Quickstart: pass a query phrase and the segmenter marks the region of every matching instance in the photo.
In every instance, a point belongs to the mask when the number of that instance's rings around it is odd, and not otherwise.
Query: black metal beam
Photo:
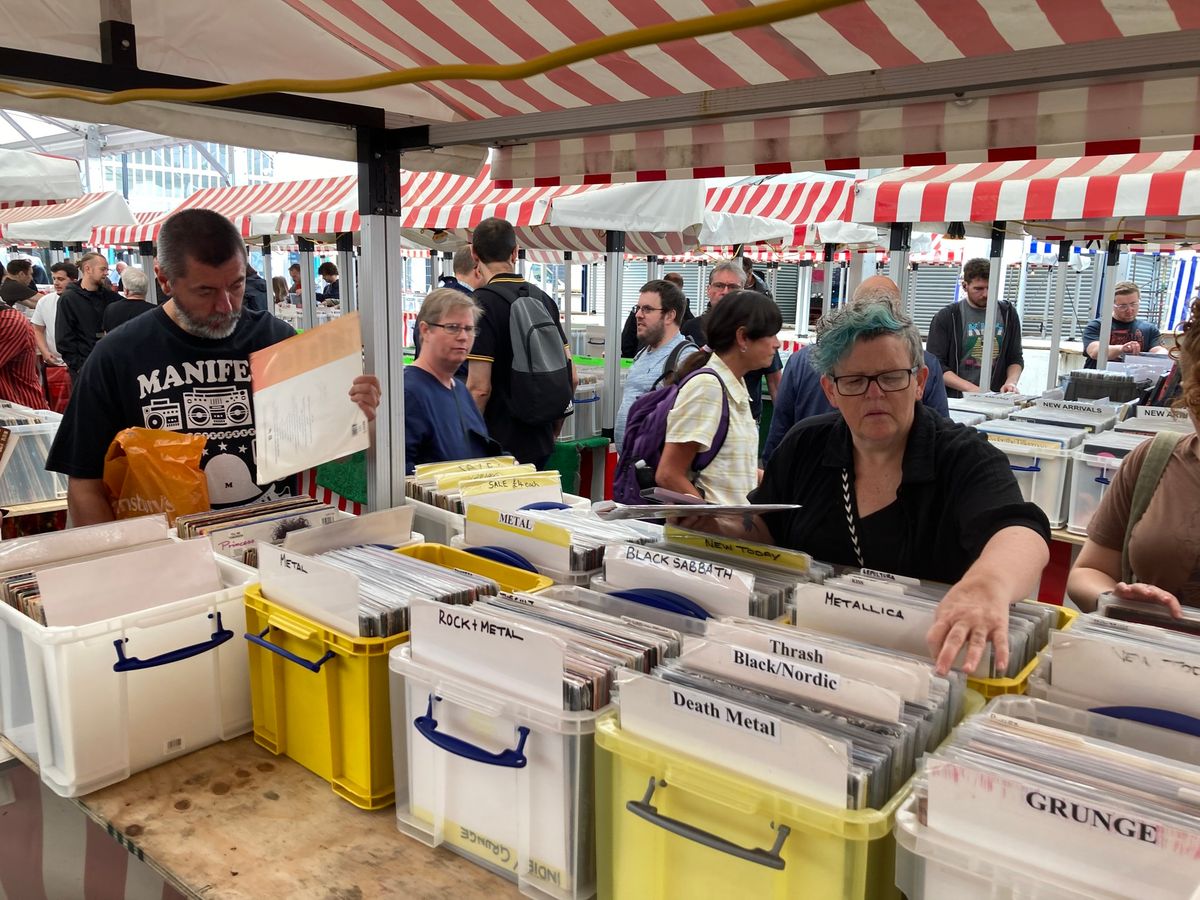
[[[74,59],[66,60],[59,56],[3,46],[0,50],[0,78],[76,87],[103,92],[113,92],[132,89],[174,89],[216,87],[221,83],[141,70],[123,65]],[[358,126],[382,129],[385,123],[385,112],[379,108],[284,93],[273,93],[209,103],[202,105],[258,114],[337,125]],[[122,23],[105,23],[114,26]]]
[[[396,132],[383,129],[358,128],[358,186],[360,215],[381,215],[395,217],[401,214],[400,179],[400,150],[395,139]]]
[[[137,60],[135,30],[132,23],[110,20],[100,22],[101,59],[103,64],[126,68],[137,69]]]

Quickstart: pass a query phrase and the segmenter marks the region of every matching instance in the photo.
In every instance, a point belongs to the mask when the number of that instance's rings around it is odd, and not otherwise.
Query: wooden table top
[[[274,757],[247,735],[194,752],[74,801],[117,840],[188,897],[257,900],[264,897],[315,898],[346,900],[375,897],[495,899],[520,897],[516,885],[443,848],[432,849],[398,832],[394,807],[372,812],[360,810],[335,795],[327,783],[285,757]],[[3,740],[4,747],[28,765],[25,756]]]

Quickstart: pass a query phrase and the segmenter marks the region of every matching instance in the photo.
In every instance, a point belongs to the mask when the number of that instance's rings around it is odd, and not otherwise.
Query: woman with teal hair
[[[954,585],[943,601],[928,640],[944,673],[966,644],[965,669],[974,670],[989,640],[994,644],[999,665],[1006,665],[1008,605],[1034,593],[1047,560],[1050,529],[1045,513],[1023,499],[1006,456],[981,435],[936,414],[919,402],[927,375],[919,333],[911,320],[881,302],[847,304],[821,323],[812,362],[820,373],[823,391],[836,412],[805,420],[792,428],[772,457],[751,502],[801,504],[800,510],[769,513],[746,520],[720,519],[708,525],[724,534],[805,551],[817,559],[845,566],[862,567]]]

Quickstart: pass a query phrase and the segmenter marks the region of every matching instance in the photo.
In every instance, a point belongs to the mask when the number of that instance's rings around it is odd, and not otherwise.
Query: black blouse
[[[961,578],[993,535],[1007,526],[1029,527],[1050,542],[1049,519],[1036,505],[1024,501],[1005,454],[975,430],[957,424],[917,403],[903,461],[902,478],[896,501],[861,521],[854,511],[865,566],[925,580],[953,583]],[[799,503],[802,510],[765,514],[764,519],[777,545],[806,552],[820,561],[849,566],[858,566],[846,518],[842,471],[849,472],[852,504],[854,471],[852,436],[839,412],[806,419],[790,430],[769,462],[761,485],[750,497],[755,503]]]

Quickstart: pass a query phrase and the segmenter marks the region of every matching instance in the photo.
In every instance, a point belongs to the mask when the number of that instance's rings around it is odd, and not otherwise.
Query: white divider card
[[[1115,638],[1096,638],[1069,631],[1051,633],[1052,681],[1054,687],[1082,697],[1094,698],[1112,706],[1140,706],[1173,711],[1200,718],[1200,640],[1195,653],[1190,654],[1169,648]]]
[[[513,511],[531,503],[542,502],[562,502],[561,476],[556,472],[550,471],[529,474],[478,478],[460,483],[459,489],[465,508],[478,503],[500,510]]]
[[[1072,791],[1065,779],[1058,788],[977,768],[958,762],[927,757],[925,771],[928,783],[928,827],[982,847],[1001,848],[1006,857],[1050,870],[1064,879],[1103,889],[1106,896],[1138,897],[1142,899],[1190,897],[1196,889],[1200,834],[1165,824],[1151,810],[1136,812],[1123,803],[1110,802],[1091,791]]]
[[[623,676],[620,688],[620,715],[622,731],[671,747],[679,747],[692,756],[754,777],[781,791],[794,792],[819,803],[841,809],[846,808],[850,750],[847,741],[825,736],[806,726],[724,698],[668,683],[654,677],[633,672]]]
[[[796,593],[795,623],[797,627],[843,636],[868,644],[874,644],[926,658],[932,656],[925,638],[935,619],[937,606],[927,601],[915,602],[898,596],[893,599],[881,593],[874,594],[824,585],[802,585]],[[991,670],[992,648],[988,643],[976,672],[986,673]],[[965,649],[954,662],[960,666],[965,657]]]
[[[313,555],[337,549],[368,544],[401,545],[411,540],[414,509],[410,506],[399,506],[336,521],[322,526],[290,533],[283,542],[284,549],[300,554]]]
[[[874,683],[851,678],[818,666],[808,665],[741,646],[709,642],[698,644],[680,656],[680,663],[687,668],[709,673],[721,678],[752,686],[772,694],[811,701],[888,722],[899,722],[903,711],[903,701],[899,695]]]
[[[1087,414],[1102,419],[1111,418],[1117,410],[1118,404],[1102,401],[1089,402],[1043,399],[1038,399],[1034,404],[1034,408],[1039,409],[1074,412]]]
[[[818,637],[789,628],[748,628],[735,623],[708,622],[705,636],[708,640],[748,648],[805,665],[814,666],[875,684],[895,692],[903,701],[925,703],[930,700],[931,667],[913,661],[890,658],[864,650],[856,652],[832,646]]]
[[[424,601],[414,601],[411,606],[411,653],[413,661],[483,684],[494,690],[514,694],[551,709],[562,709],[565,643],[553,635],[466,606],[452,606]]]
[[[0,541],[0,572],[29,571],[37,567],[81,557],[86,557],[169,540],[168,525],[166,517],[160,514],[122,520],[9,540]]]
[[[540,521],[516,511],[508,511],[474,502],[466,512],[464,537],[468,546],[498,546],[518,553],[534,565],[565,572],[571,569],[571,533],[568,529],[548,522]]]
[[[49,567],[37,573],[41,604],[47,626],[78,626],[138,612],[181,600],[198,597],[221,590],[224,585],[209,542],[189,542],[163,544],[83,561]],[[144,578],[140,589],[130,582],[141,573],[155,573]]]
[[[260,541],[258,545],[259,572],[265,597],[330,628],[351,636],[359,635],[359,612],[360,590],[358,577],[353,573],[310,557]]]
[[[697,603],[713,616],[748,616],[750,599],[754,586],[754,575],[722,563],[687,557],[650,547],[627,544],[606,545],[604,557],[604,579],[610,586],[629,589],[650,588],[665,590],[679,594]]]
[[[1140,405],[1136,407],[1135,418],[1168,420],[1186,423],[1190,422],[1189,415],[1186,409],[1177,409],[1166,407],[1151,407]]]

